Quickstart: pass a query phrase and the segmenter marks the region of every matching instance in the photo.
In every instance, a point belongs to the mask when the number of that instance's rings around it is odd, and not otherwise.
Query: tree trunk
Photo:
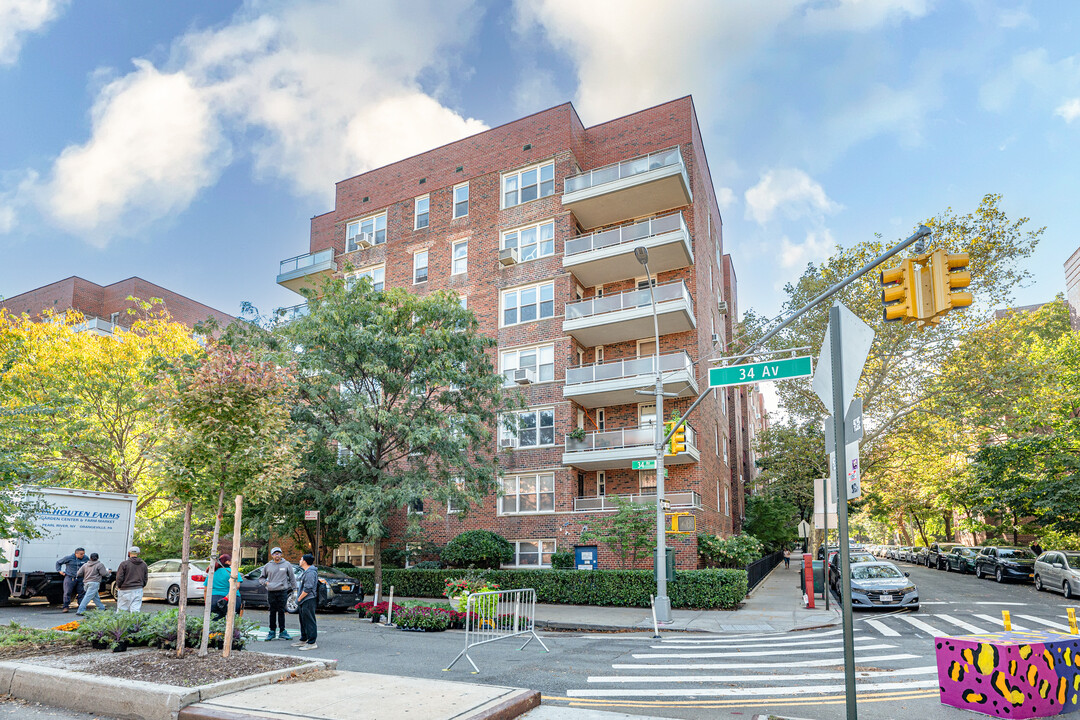
[[[924,531],[922,523],[920,523],[916,513],[912,512],[912,518],[920,537],[922,538],[925,547],[929,546],[929,543]]]
[[[903,513],[900,513],[898,517],[898,524],[904,545],[909,546],[913,545],[906,523],[904,521]]]
[[[208,646],[210,630],[213,566],[216,560],[220,530],[223,517],[224,487],[222,486],[219,490],[216,515],[211,547],[209,572],[204,600],[204,608],[202,634],[198,656],[205,658],[208,654]]]
[[[177,657],[182,658],[185,651],[186,639],[187,582],[189,574],[190,558],[190,540],[192,501],[186,503],[184,515],[184,526],[182,544],[181,579],[181,590],[179,598],[177,633]]]
[[[373,546],[374,572],[374,577],[373,581],[381,596],[382,586],[382,570],[381,543],[381,539],[376,539],[372,542]],[[380,597],[375,597],[373,602],[379,603],[381,599]]]
[[[952,522],[953,521],[952,510],[943,512],[943,517],[945,528],[945,539],[950,542],[954,539],[953,535]]]
[[[235,507],[231,566],[226,625],[222,656],[224,658],[228,657],[231,651],[233,638],[234,620],[236,609],[236,595],[238,587],[238,569],[240,552],[242,509],[243,495],[237,495],[235,499]]]

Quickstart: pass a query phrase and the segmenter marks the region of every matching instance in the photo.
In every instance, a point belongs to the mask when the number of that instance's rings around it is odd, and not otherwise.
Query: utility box
[[[598,557],[597,546],[575,546],[575,566],[577,570],[593,570],[597,569],[597,561]]]
[[[666,572],[666,579],[669,583],[674,582],[675,558],[675,548],[666,545],[666,560],[665,564]],[[655,562],[654,564],[654,577],[657,581],[659,579],[656,572]],[[654,559],[656,554],[654,550]]]
[[[820,594],[824,596],[825,581],[824,574],[824,561],[815,560],[812,562],[813,570],[813,585],[815,594]],[[799,588],[804,590],[806,586],[804,572],[804,568],[800,568],[800,577]]]

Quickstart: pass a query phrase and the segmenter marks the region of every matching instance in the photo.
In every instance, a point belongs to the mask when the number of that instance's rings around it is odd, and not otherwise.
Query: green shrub
[[[421,561],[410,566],[410,569],[444,569],[446,564],[441,561],[436,561],[424,560],[426,561]]]
[[[652,570],[601,570],[568,573],[549,570],[477,570],[475,574],[503,589],[534,588],[540,603],[605,606],[648,607],[656,586]],[[668,585],[673,606],[703,609],[735,609],[745,596],[748,584],[746,571],[741,569],[676,570],[674,582]],[[384,568],[382,582],[386,592],[392,585],[398,597],[443,598],[446,581],[461,578],[461,570],[401,570]],[[342,571],[356,578],[365,589],[374,588],[373,570],[366,568],[351,568]]]
[[[567,552],[556,552],[552,554],[552,569],[574,569],[574,557],[573,553]]]
[[[450,568],[498,568],[501,564],[512,562],[514,555],[513,546],[502,536],[488,530],[471,530],[460,534],[450,541],[442,551],[441,558]]]
[[[723,538],[704,533],[698,536],[698,549],[699,553],[709,565],[725,568],[744,568],[748,565],[762,556],[763,544],[753,536],[745,533]]]

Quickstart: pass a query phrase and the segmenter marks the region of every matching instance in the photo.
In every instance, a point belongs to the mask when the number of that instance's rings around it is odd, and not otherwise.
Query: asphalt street
[[[721,635],[665,633],[659,641],[646,634],[539,633],[549,652],[535,640],[519,651],[523,640],[505,639],[470,651],[481,672],[474,675],[465,659],[449,671],[442,670],[463,647],[463,632],[411,633],[375,625],[350,614],[320,614],[318,649],[307,654],[339,660],[340,669],[525,687],[541,690],[545,704],[677,718],[748,718],[760,713],[826,720],[844,718],[842,634],[839,627],[788,633]],[[1049,629],[1067,631],[1067,601],[1060,595],[1036,592],[1032,586],[997,583],[900,563],[920,588],[921,611],[858,612],[854,622],[860,717],[873,720],[907,717],[965,719],[972,715],[939,704],[933,637],[1002,630],[1001,610],[1010,610],[1014,629]],[[41,603],[0,609],[0,621],[15,620],[39,627],[55,625],[73,618]],[[286,642],[257,642],[260,651],[296,653]],[[266,612],[250,611],[246,617],[266,623]],[[165,607],[163,603],[145,603],[146,611]],[[777,568],[776,572],[789,573],[794,586],[798,573]]]

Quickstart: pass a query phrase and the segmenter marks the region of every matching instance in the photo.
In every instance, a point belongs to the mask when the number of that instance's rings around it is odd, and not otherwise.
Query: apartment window
[[[460,296],[459,301],[461,309],[466,310],[468,309],[467,296]]]
[[[414,253],[414,284],[422,283],[428,281],[428,251],[425,250]]]
[[[599,408],[595,410],[596,414],[596,422],[598,431],[605,431],[606,427],[606,412],[604,408]]]
[[[454,514],[462,512],[467,507],[467,503],[461,500],[455,502],[454,498],[449,498],[447,506],[447,512]],[[464,478],[451,478],[452,488],[459,493],[464,491]]]
[[[540,319],[554,317],[554,283],[546,283],[502,292],[503,326],[510,326]]]
[[[598,471],[596,476],[597,496],[602,497],[606,495],[606,472],[602,470]]]
[[[504,175],[502,180],[503,200],[503,207],[508,208],[543,197],[554,195],[554,161],[545,164],[528,168]]]
[[[515,558],[514,565],[522,567],[551,567],[551,557],[555,550],[556,544],[554,539],[548,540],[519,540],[511,542],[515,548]]]
[[[378,245],[386,242],[386,211],[379,214],[348,223],[346,229],[346,251],[351,252],[358,249],[363,240],[370,245]]]
[[[453,243],[452,248],[452,263],[451,274],[459,274],[466,273],[468,269],[468,240],[464,240]]]
[[[656,470],[640,470],[639,473],[639,492],[642,494],[656,494]]]
[[[718,424],[714,426],[714,447],[717,455],[720,456],[720,444],[719,439]]]
[[[347,285],[350,289],[358,282],[360,278],[366,277],[370,279],[373,289],[377,291],[382,291],[385,286],[385,265],[378,265],[360,270],[348,276],[346,280]]]
[[[544,223],[504,232],[502,236],[502,249],[516,248],[518,252],[518,261],[522,262],[542,257],[554,255],[554,221]]]
[[[727,393],[724,389],[719,393],[721,400],[721,411],[726,419],[727,413]]]
[[[409,503],[407,507],[409,516],[415,514],[420,515],[424,514],[424,507],[423,500],[414,500]]]
[[[554,380],[554,349],[553,344],[537,347],[505,351],[500,353],[500,361],[501,371],[506,377],[508,381],[513,381],[513,372],[518,369],[527,369],[532,371],[533,382],[548,382]]]
[[[595,362],[599,364],[604,362],[605,358],[604,351],[604,346],[596,346],[594,351],[595,357]]]
[[[374,567],[374,548],[373,544],[367,543],[344,543],[339,545],[333,550],[332,559],[334,563],[341,562],[347,562],[357,567]]]
[[[110,316],[110,323],[114,325],[118,324],[120,316],[120,312],[113,312]]]
[[[414,207],[415,229],[427,228],[429,224],[429,196],[426,195],[415,199]]]
[[[553,446],[555,440],[554,429],[554,408],[541,408],[514,413],[517,427],[516,446],[521,447]],[[506,428],[501,428],[502,437],[513,437]]]
[[[724,513],[726,516],[730,516],[730,489],[725,486],[724,493]]]
[[[468,215],[469,211],[469,183],[464,183],[453,188],[453,218],[460,218]]]
[[[722,440],[723,452],[723,456],[722,456],[724,463],[729,463],[728,443],[728,439],[725,435]]]
[[[555,482],[553,473],[543,473],[539,474],[517,475],[506,476],[500,480],[500,514],[515,514],[549,512],[554,512],[554,490]]]

